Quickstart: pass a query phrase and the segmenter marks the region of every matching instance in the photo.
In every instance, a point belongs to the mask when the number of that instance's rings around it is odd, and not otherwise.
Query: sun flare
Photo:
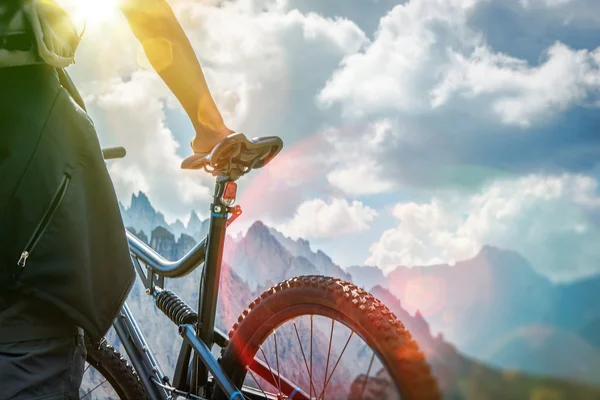
[[[84,24],[88,26],[108,21],[114,18],[118,11],[118,2],[121,0],[59,0],[58,2],[64,9],[68,11],[77,25]]]

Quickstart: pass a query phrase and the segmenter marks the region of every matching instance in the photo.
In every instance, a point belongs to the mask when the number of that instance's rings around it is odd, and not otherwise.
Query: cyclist
[[[86,353],[82,333],[97,341],[105,334],[131,287],[134,275],[115,192],[103,161],[95,131],[85,112],[83,103],[62,69],[72,62],[80,38],[64,11],[52,0],[2,0],[0,4],[0,399],[40,399],[77,398]],[[197,131],[191,145],[194,152],[207,152],[232,131],[226,127],[209,91],[202,70],[188,39],[167,2],[163,0],[124,0],[120,6],[134,34],[140,41],[151,63],[182,105]]]

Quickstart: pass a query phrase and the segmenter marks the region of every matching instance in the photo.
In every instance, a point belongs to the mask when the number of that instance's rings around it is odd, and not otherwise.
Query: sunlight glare
[[[77,25],[86,24],[86,26],[92,26],[102,22],[108,21],[114,18],[118,11],[118,4],[119,0],[59,0],[58,2],[71,16]]]

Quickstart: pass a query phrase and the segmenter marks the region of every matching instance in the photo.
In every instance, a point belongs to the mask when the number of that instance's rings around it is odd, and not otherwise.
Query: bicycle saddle
[[[203,169],[215,176],[228,176],[235,180],[247,173],[251,170],[261,168],[270,162],[280,151],[283,147],[283,143],[281,139],[275,136],[255,138],[250,140],[242,133],[233,133],[228,136],[217,144],[210,153],[196,153],[184,159],[181,165],[181,169]]]

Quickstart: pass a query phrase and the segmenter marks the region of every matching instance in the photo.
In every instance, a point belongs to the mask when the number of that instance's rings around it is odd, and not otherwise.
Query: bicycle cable
[[[184,397],[185,399],[189,399],[206,400],[205,398],[201,397],[198,396],[191,393],[182,391],[171,386],[163,384],[157,381],[155,377],[151,377],[151,379],[155,384],[171,393],[171,395],[168,399],[174,399],[173,395]]]

